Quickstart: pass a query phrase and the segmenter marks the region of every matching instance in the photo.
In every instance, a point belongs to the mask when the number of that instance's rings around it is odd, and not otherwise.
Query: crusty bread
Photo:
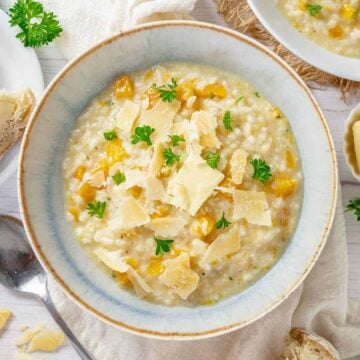
[[[4,90],[0,90],[0,156],[4,154],[12,145],[14,145],[21,136],[25,128],[26,124],[35,104],[35,98],[33,93],[29,88],[25,88],[15,93],[10,93]]]
[[[336,350],[330,342],[319,336],[313,333],[308,332],[302,329],[295,328],[291,330],[291,331],[286,340],[285,349],[283,354],[281,358],[283,360],[341,360]]]

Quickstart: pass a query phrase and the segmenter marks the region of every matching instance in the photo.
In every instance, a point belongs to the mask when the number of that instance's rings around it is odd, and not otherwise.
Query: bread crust
[[[35,105],[35,97],[30,88],[26,88],[14,93],[10,93],[4,90],[0,90],[0,156],[4,155],[21,137],[23,133],[31,113]],[[13,110],[9,114],[9,109]]]

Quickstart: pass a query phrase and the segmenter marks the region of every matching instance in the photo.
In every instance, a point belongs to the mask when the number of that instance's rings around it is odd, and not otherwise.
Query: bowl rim
[[[256,0],[248,0],[248,4],[251,9],[257,18],[269,33],[283,46],[296,56],[305,62],[322,71],[331,75],[353,81],[360,81],[360,75],[356,76],[356,72],[348,71],[348,68],[352,69],[355,62],[357,61],[360,70],[360,58],[344,56],[336,53],[326,48],[319,45],[314,41],[313,41],[303,34],[298,34],[302,39],[304,48],[306,44],[305,52],[299,49],[296,42],[292,42],[282,32],[278,31],[273,27],[266,14],[259,10]],[[312,50],[321,51],[326,58],[325,61],[316,56],[312,56]],[[274,1],[272,1],[274,7],[276,7]],[[284,21],[288,21],[284,16]],[[334,61],[330,62],[329,63],[329,59]],[[335,63],[331,65],[332,62],[336,62]]]
[[[96,44],[67,64],[55,77],[47,87],[41,99],[33,112],[26,128],[21,146],[19,161],[19,169],[17,175],[17,180],[20,210],[25,229],[30,243],[38,259],[47,272],[52,276],[65,294],[74,302],[100,320],[119,329],[135,334],[158,339],[177,340],[191,340],[216,336],[236,330],[252,323],[267,314],[283,302],[290,294],[296,290],[313,267],[316,261],[320,255],[328,237],[334,218],[338,193],[338,176],[336,152],[332,138],[324,116],[312,93],[300,76],[281,58],[259,42],[237,31],[220,26],[204,22],[184,20],[171,20],[154,22],[138,26],[128,31],[116,34]],[[316,251],[311,258],[301,275],[296,279],[286,293],[281,295],[259,314],[248,320],[221,327],[199,332],[167,332],[155,331],[132,326],[117,320],[113,319],[94,308],[72,291],[66,283],[57,273],[48,260],[39,243],[35,234],[33,225],[29,215],[24,183],[25,159],[32,131],[45,102],[68,72],[84,59],[106,45],[132,34],[158,28],[171,27],[184,27],[186,26],[198,28],[219,32],[232,37],[239,41],[244,42],[262,52],[273,60],[289,74],[304,90],[317,114],[325,133],[331,154],[332,160],[332,182],[331,207],[322,236]]]

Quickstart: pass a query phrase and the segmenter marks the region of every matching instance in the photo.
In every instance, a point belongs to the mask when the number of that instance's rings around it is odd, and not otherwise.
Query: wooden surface
[[[360,91],[350,96],[346,103],[341,99],[341,95],[337,89],[331,88],[318,88],[313,91],[327,119],[335,143],[339,164],[340,177],[342,185],[343,199],[344,204],[353,196],[360,196],[360,187],[356,183],[346,166],[342,152],[342,141],[344,122],[349,112],[360,100]],[[14,358],[15,348],[14,342],[20,333],[19,328],[21,324],[34,325],[39,322],[44,322],[50,326],[55,326],[46,311],[38,301],[31,298],[16,295],[0,287],[0,308],[7,307],[11,309],[15,315],[0,337],[0,359],[9,360]],[[350,214],[346,214],[346,222],[349,262],[349,296],[360,301],[360,223],[357,223],[355,217]],[[50,46],[37,50],[47,85],[67,62],[56,47]],[[16,189],[15,173],[12,178],[0,188],[0,213],[19,216]],[[199,0],[195,10],[192,15],[199,20],[225,25],[221,17],[217,15],[215,7],[211,0]],[[74,360],[78,358],[69,345],[56,354],[40,356],[34,356],[33,359],[41,359]],[[6,11],[12,2],[11,0],[0,0],[0,8]]]

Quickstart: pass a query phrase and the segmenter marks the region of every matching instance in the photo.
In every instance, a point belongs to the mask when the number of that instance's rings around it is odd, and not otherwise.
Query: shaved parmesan
[[[195,151],[192,148],[183,165],[177,174],[169,181],[168,188],[168,201],[172,204],[186,211],[192,215],[195,215],[198,210],[211,194],[215,188],[223,179],[224,175],[216,169],[212,169],[200,155]]]
[[[173,237],[178,235],[178,234],[187,223],[186,219],[181,218],[169,217],[165,217],[163,218],[157,218],[152,220],[150,224],[150,228],[155,232],[155,235],[163,237]]]
[[[144,111],[141,116],[140,121],[142,125],[147,125],[155,129],[155,131],[152,135],[151,138],[154,143],[161,141],[166,141],[171,132],[173,125],[173,121],[176,115],[180,108],[181,102],[177,100],[175,100],[170,103],[159,101],[152,109]]]
[[[120,251],[118,250],[114,251],[110,251],[102,247],[98,247],[94,252],[97,257],[107,266],[111,269],[119,272],[124,273],[128,270],[129,266],[126,262],[126,257],[122,256]]]
[[[117,210],[112,218],[109,222],[110,229],[117,231],[127,230],[143,225],[150,223],[150,218],[145,209],[141,205],[138,201],[131,197],[127,197],[119,205]]]
[[[128,189],[133,187],[137,185],[138,186],[143,187],[144,180],[147,176],[147,173],[144,171],[137,169],[132,169],[130,170],[126,170],[125,172],[126,182],[123,184],[125,184],[125,188]]]
[[[163,261],[163,265],[166,267],[164,271],[159,278],[162,283],[170,288],[183,299],[187,299],[190,294],[198,287],[199,277],[197,273],[191,270],[190,265],[190,258],[188,252],[181,252],[181,254],[174,259],[171,259]]]
[[[221,145],[221,143],[216,136],[217,120],[216,116],[209,112],[203,111],[197,111],[192,114],[191,121],[195,123],[200,134],[200,144],[204,147],[215,148],[219,148]]]
[[[90,184],[94,187],[99,188],[103,185],[104,185],[105,179],[105,175],[103,171],[97,171],[96,173],[92,174],[92,175],[89,180]]]
[[[238,185],[242,183],[245,172],[246,165],[247,163],[248,153],[241,149],[237,149],[232,155],[230,162],[230,166],[231,178],[234,183]]]
[[[127,272],[128,278],[132,284],[138,296],[141,298],[145,297],[147,294],[152,292],[152,290],[142,277],[131,267],[130,266]]]
[[[44,328],[32,338],[27,350],[29,353],[37,351],[51,352],[55,352],[65,341],[65,336],[63,332],[59,330],[49,330]]]
[[[116,109],[114,114],[116,122],[116,126],[121,130],[122,130],[127,133],[131,132],[135,121],[139,113],[140,108],[139,105],[131,101],[127,100],[125,100],[123,107],[119,110]]]
[[[201,260],[200,260],[199,264],[202,268],[206,269],[210,268],[211,264],[221,259],[226,256],[234,253],[239,250],[241,245],[241,241],[239,232],[239,228],[236,224],[227,231],[215,239],[215,241],[210,244]]]
[[[147,200],[151,201],[158,200],[162,200],[164,199],[166,194],[163,186],[161,181],[156,178],[152,176],[148,176],[145,181],[144,184],[145,189],[145,193]]]
[[[156,143],[154,147],[154,151],[149,166],[149,171],[153,176],[157,176],[164,162],[163,151],[165,148],[163,144],[161,143]]]
[[[234,203],[233,217],[234,222],[243,218],[247,220],[249,223],[258,225],[271,226],[272,224],[271,216],[271,212],[264,192],[244,191],[240,190],[236,190],[233,195]]]

